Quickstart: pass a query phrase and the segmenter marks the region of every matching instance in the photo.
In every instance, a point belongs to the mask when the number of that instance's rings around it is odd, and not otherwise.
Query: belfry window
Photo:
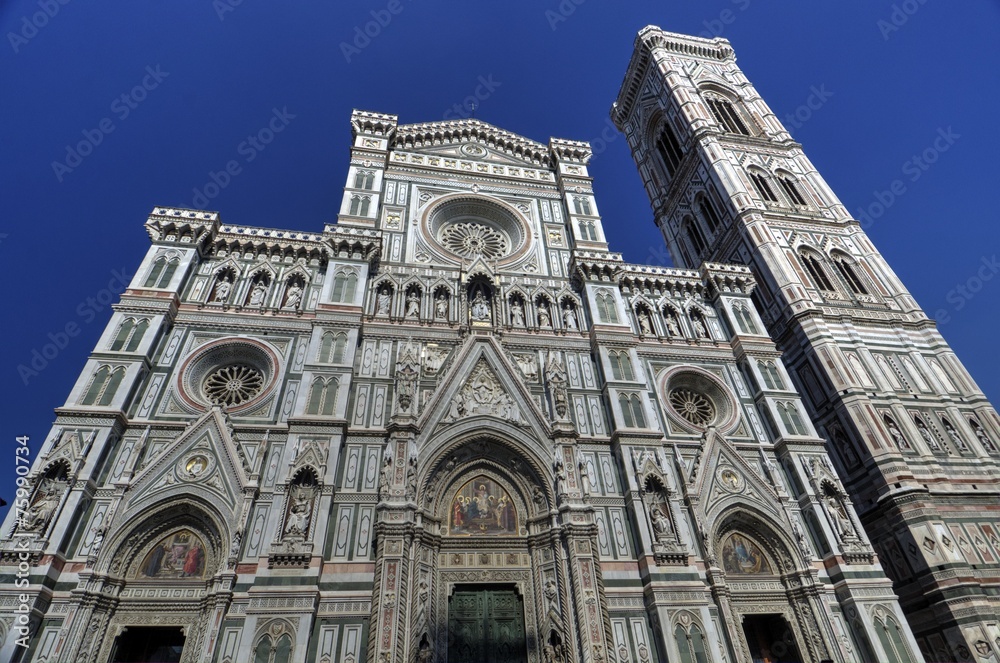
[[[352,271],[339,271],[334,278],[334,284],[331,299],[335,302],[353,302],[358,278],[356,273]]]
[[[801,193],[797,184],[791,175],[784,174],[778,175],[778,182],[792,203],[799,206],[806,206],[807,202]]]
[[[619,320],[617,312],[617,308],[614,296],[607,292],[601,292],[596,295],[596,301],[599,321],[603,323],[618,324]]]
[[[667,175],[672,177],[677,170],[683,157],[683,152],[675,134],[668,124],[664,124],[656,141],[656,147],[664,166]]]
[[[721,221],[719,216],[711,202],[705,199],[701,199],[698,203],[697,207],[700,214],[707,224],[711,232],[715,233],[721,224]]]
[[[363,189],[367,189],[369,190],[373,188],[374,180],[374,172],[370,171],[357,171],[355,177],[354,188]]]
[[[701,256],[704,252],[706,248],[706,244],[701,232],[693,218],[689,216],[685,218],[681,226],[682,232],[688,236],[697,256]]]
[[[592,216],[593,214],[590,202],[586,197],[574,197],[574,208],[575,214],[580,215]]]
[[[778,198],[772,188],[766,176],[762,173],[755,170],[750,170],[749,176],[755,188],[762,199],[768,202],[775,203],[779,202]]]
[[[361,196],[355,195],[351,197],[349,214],[353,216],[368,216],[371,200],[371,196]]]
[[[713,98],[707,100],[710,109],[717,122],[725,128],[730,133],[744,135],[750,135],[748,128],[730,101]]]
[[[321,378],[316,378],[313,382],[311,386],[308,404],[306,410],[307,415],[333,416],[336,401],[338,384],[337,379],[333,378],[327,380]]]
[[[833,258],[833,263],[835,267],[854,294],[868,295],[869,292],[864,283],[856,272],[854,266],[850,260],[843,256],[835,255]]]
[[[800,258],[817,288],[827,291],[833,291],[834,289],[819,258],[811,253],[804,251],[800,253]]]

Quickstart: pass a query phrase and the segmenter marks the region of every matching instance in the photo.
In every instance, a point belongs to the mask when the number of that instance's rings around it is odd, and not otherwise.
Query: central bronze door
[[[449,601],[449,632],[448,663],[526,663],[526,652],[523,601],[513,588],[491,586],[487,587],[459,586]]]

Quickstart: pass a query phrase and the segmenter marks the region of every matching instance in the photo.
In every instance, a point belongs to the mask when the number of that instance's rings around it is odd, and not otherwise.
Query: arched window
[[[758,368],[764,381],[766,388],[777,390],[784,388],[778,369],[773,361],[758,361]]]
[[[692,217],[688,216],[682,221],[681,228],[683,233],[688,236],[695,251],[698,257],[705,252],[706,244],[696,223]]]
[[[803,250],[799,254],[801,260],[813,281],[814,285],[819,289],[827,291],[833,291],[834,289],[818,256],[810,252]]]
[[[343,270],[337,272],[334,278],[334,283],[332,295],[332,300],[336,302],[354,302],[355,294],[358,277],[354,271]]]
[[[253,663],[289,663],[291,657],[292,641],[289,634],[284,633],[275,642],[266,634],[258,641],[257,645],[254,649],[254,656]]]
[[[792,175],[783,173],[778,175],[778,182],[789,199],[794,205],[802,206],[806,206],[807,202],[799,190],[797,183]]]
[[[306,410],[306,415],[329,416],[333,415],[336,403],[338,383],[335,377],[328,380],[321,378],[316,378],[312,383],[310,390],[309,399]]]
[[[675,134],[669,124],[665,123],[661,127],[659,135],[655,143],[658,152],[662,161],[666,173],[668,177],[672,177],[679,166],[683,156],[683,152]]]
[[[343,363],[346,348],[347,334],[342,332],[336,333],[327,331],[322,336],[318,360],[321,363]]]
[[[627,351],[609,351],[609,357],[612,370],[613,379],[620,380],[630,381],[634,379],[634,375],[630,358]]]
[[[370,196],[363,196],[353,195],[351,198],[349,214],[353,216],[368,216],[370,206],[371,198]]]
[[[878,618],[874,622],[875,629],[880,642],[885,653],[888,658],[887,663],[902,663],[905,661],[913,660],[908,655],[902,640],[902,636],[896,622],[887,616],[884,621]]]
[[[355,179],[354,188],[363,189],[372,189],[374,182],[374,172],[360,170],[356,172]]]
[[[706,654],[703,634],[699,627],[694,624],[690,627],[690,631],[686,631],[681,624],[677,624],[674,633],[675,640],[680,656],[681,663],[707,663],[708,659]]]
[[[578,223],[581,240],[592,241],[598,241],[595,225],[592,221],[581,219]]]
[[[835,267],[843,279],[848,285],[853,294],[868,295],[869,291],[855,270],[854,264],[848,257],[838,253],[831,255]]]
[[[703,198],[697,203],[697,208],[701,216],[705,221],[710,231],[714,234],[721,225],[721,220],[713,205],[709,200]]]
[[[575,197],[573,198],[575,214],[580,215],[593,216],[592,209],[589,199],[585,197]]]
[[[638,394],[629,394],[621,393],[619,396],[619,403],[622,415],[624,426],[630,428],[645,428],[646,424],[641,399]]]
[[[598,312],[598,320],[603,323],[618,324],[619,322],[616,303],[614,296],[607,292],[599,292],[596,296],[596,301]]]
[[[751,180],[760,197],[767,202],[775,203],[779,202],[778,199],[771,186],[766,175],[762,172],[752,168],[748,173]]]
[[[104,365],[97,370],[82,401],[82,405],[91,405],[106,406],[111,404],[117,390],[125,375],[125,367],[112,367]]]
[[[717,122],[725,128],[730,133],[744,135],[751,135],[746,125],[733,105],[730,101],[716,98],[708,98],[707,102],[710,109]]]
[[[127,318],[121,325],[110,347],[110,351],[116,351],[135,352],[149,326],[149,320],[145,318],[138,320]]]
[[[796,404],[792,402],[779,402],[777,405],[782,422],[789,434],[796,435],[805,435],[807,432]]]
[[[733,310],[734,316],[741,333],[750,334],[759,334],[758,330],[749,311],[746,307],[739,305],[734,305]]]
[[[179,260],[175,258],[169,260],[164,255],[155,260],[144,284],[145,288],[167,288],[178,266]]]

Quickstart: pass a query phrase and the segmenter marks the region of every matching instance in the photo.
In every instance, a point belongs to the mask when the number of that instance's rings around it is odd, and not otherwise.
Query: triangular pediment
[[[508,358],[494,339],[487,337],[473,337],[458,353],[446,374],[441,376],[441,386],[425,406],[421,419],[421,427],[427,436],[456,423],[474,418],[483,418],[484,423],[497,422],[531,431],[537,438],[549,438],[549,422],[522,381],[522,373]]]
[[[690,488],[691,493],[700,496],[701,507],[706,515],[720,511],[734,502],[752,503],[776,515],[780,514],[782,509],[778,495],[774,487],[762,478],[759,470],[742,456],[726,438],[711,429],[706,433],[702,456],[701,467]]]
[[[219,408],[213,408],[193,423],[175,440],[160,451],[133,479],[129,490],[128,511],[148,508],[151,503],[167,499],[176,494],[196,494],[212,504],[234,513],[242,497],[243,488],[248,484],[247,455],[233,438],[227,420]]]
[[[548,146],[476,119],[464,119],[404,125],[397,127],[395,147],[403,151],[437,155],[446,158],[474,160],[534,168],[551,168],[551,159]]]

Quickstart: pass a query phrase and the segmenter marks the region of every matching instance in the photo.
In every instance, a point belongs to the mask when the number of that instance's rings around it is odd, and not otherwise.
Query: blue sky
[[[853,214],[871,208],[870,236],[924,308],[941,322],[941,330],[988,396],[1000,397],[994,334],[1000,300],[998,209],[990,202],[997,187],[997,64],[1000,54],[1000,3],[993,0],[826,1],[711,0],[693,3],[550,0],[499,3],[384,0],[361,3],[243,0],[106,1],[16,0],[0,4],[0,48],[3,218],[0,222],[0,256],[8,272],[0,379],[5,448],[12,449],[16,435],[28,435],[37,450],[110,315],[108,283],[135,269],[149,245],[142,224],[153,205],[201,206],[220,211],[225,222],[315,231],[334,218],[346,176],[352,107],[398,114],[402,123],[442,120],[480,89],[477,117],[544,143],[551,136],[593,141],[595,189],[611,245],[632,262],[669,264],[626,145],[607,120],[639,29],[651,23],[676,32],[728,37],[746,74],[790,130]],[[35,375],[18,373],[69,324],[78,330]],[[240,170],[210,201],[196,196],[231,159]],[[246,141],[279,113],[284,127],[267,146]],[[10,501],[14,459],[0,463],[0,494]]]

